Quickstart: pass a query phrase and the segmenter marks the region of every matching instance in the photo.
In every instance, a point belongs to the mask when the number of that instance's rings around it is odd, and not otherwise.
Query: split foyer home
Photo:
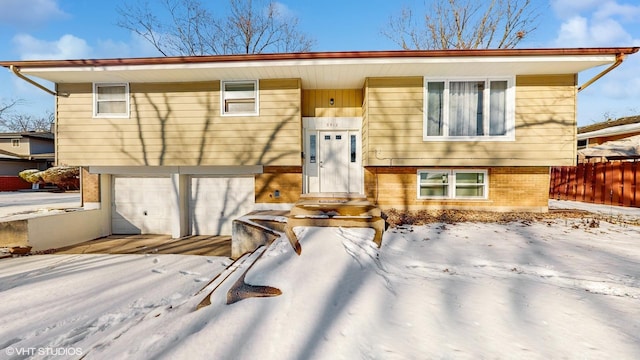
[[[606,73],[639,48],[582,48],[578,49],[532,49],[330,52],[147,58],[0,62],[19,76],[39,86],[40,79],[54,83],[57,163],[82,167],[84,207],[103,211],[108,233],[154,233],[181,236],[192,234],[231,234],[231,220],[256,209],[289,209],[304,193],[320,196],[362,196],[382,208],[408,209],[439,208],[533,211],[547,211],[550,167],[576,164],[576,105],[578,89],[578,73],[601,65]]]

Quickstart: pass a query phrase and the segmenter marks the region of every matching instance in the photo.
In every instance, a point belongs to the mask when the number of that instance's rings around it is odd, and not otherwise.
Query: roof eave
[[[162,57],[124,58],[100,59],[48,60],[1,61],[0,66],[8,67],[12,65],[22,68],[57,67],[84,67],[130,65],[192,64],[197,63],[232,62],[261,61],[288,60],[368,59],[381,58],[404,58],[467,57],[490,56],[507,57],[530,56],[578,56],[632,54],[639,51],[640,47],[608,47],[606,48],[558,48],[536,49],[463,49],[441,50],[409,50],[387,51],[326,52],[288,53],[263,54],[220,55]]]
[[[577,140],[583,140],[598,137],[619,135],[632,132],[640,131],[640,123],[622,125],[611,127],[589,132],[577,134]]]

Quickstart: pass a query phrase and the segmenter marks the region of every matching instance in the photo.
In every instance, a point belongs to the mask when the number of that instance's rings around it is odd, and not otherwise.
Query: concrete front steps
[[[303,194],[298,201],[289,212],[273,211],[256,211],[233,221],[232,248],[232,258],[237,259],[247,252],[253,251],[262,245],[268,245],[280,236],[279,233],[285,233],[295,250],[299,255],[301,248],[293,229],[300,226],[317,227],[336,227],[371,228],[375,230],[373,241],[380,247],[385,227],[385,223],[380,209],[368,201],[365,196],[340,193],[338,194]]]

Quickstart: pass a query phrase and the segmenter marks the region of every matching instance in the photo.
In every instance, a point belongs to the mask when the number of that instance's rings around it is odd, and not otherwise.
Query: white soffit
[[[477,57],[383,58],[353,59],[311,59],[289,60],[243,61],[177,64],[131,65],[42,68],[22,68],[21,73],[58,83],[103,82],[187,82],[220,80],[249,79],[301,78],[303,88],[361,88],[366,77],[421,76],[489,76],[555,74],[573,74],[595,67],[610,64],[615,61],[615,55],[594,55],[590,56],[515,56],[497,57],[481,56]]]

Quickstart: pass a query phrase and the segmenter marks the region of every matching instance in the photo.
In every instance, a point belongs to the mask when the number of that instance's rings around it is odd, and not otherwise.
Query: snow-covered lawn
[[[251,298],[226,306],[227,291],[250,263],[236,263],[238,271],[223,270],[232,262],[226,258],[173,255],[44,255],[0,260],[0,358],[63,358],[78,358],[84,355],[86,359],[309,359],[338,359],[513,358],[640,359],[640,228],[601,222],[592,228],[589,221],[560,219],[546,222],[498,224],[458,223],[388,229],[379,250],[371,240],[372,230],[333,228],[297,228],[303,253],[296,255],[285,237],[275,241],[248,271],[245,280],[247,284],[272,286],[283,291],[279,297]],[[210,305],[195,311],[197,304],[217,285]],[[205,293],[193,295],[221,272]]]
[[[8,221],[25,219],[36,216],[40,216],[62,212],[66,209],[76,209],[81,207],[80,192],[74,191],[61,193],[40,191],[16,191],[14,192],[0,192],[0,221]]]

